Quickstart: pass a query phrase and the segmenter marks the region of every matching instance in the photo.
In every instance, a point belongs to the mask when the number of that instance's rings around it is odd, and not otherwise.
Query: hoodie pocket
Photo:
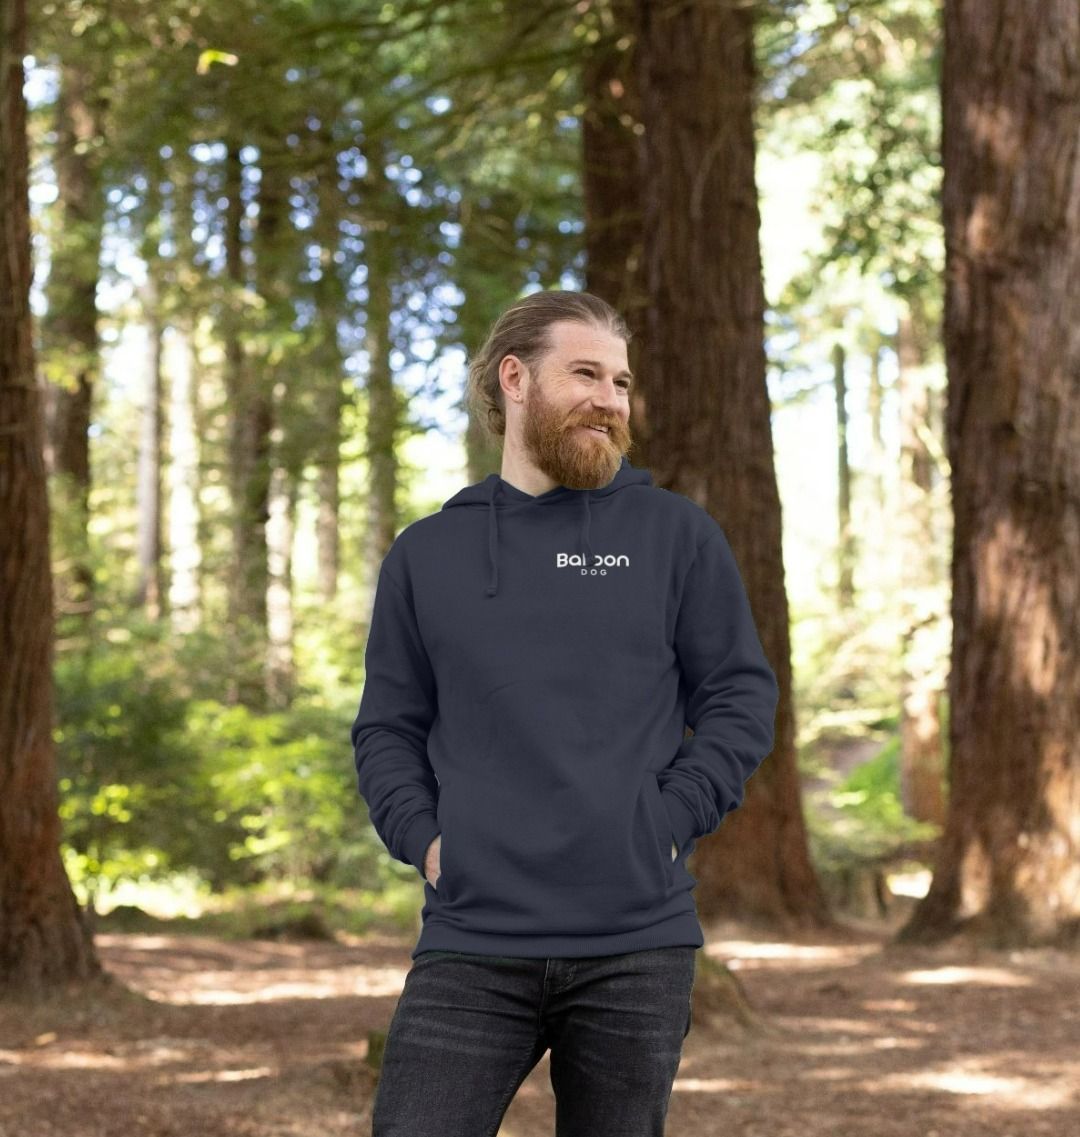
[[[658,843],[665,877],[669,884],[674,882],[673,868],[675,863],[672,857],[672,847],[674,839],[659,783],[655,772],[649,771],[646,778],[651,816],[653,820],[654,839]]]
[[[433,887],[438,897],[445,898],[447,894],[447,869],[448,865],[447,852],[446,820],[443,808],[443,796],[440,792],[436,808],[436,815],[440,827],[439,874]]]
[[[636,780],[577,786],[549,795],[530,793],[513,784],[496,789],[482,782],[461,786],[445,781],[437,810],[442,834],[441,873],[436,888],[439,921],[468,931],[497,934],[610,934],[634,930],[666,916],[677,902],[670,852],[669,825],[654,773],[649,770]]]

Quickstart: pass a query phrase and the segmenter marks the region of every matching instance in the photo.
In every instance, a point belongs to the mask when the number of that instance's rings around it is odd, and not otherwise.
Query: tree
[[[783,575],[780,504],[775,474],[764,353],[764,302],[754,161],[754,29],[751,9],[739,3],[693,0],[675,7],[637,0],[637,26],[642,114],[649,175],[644,187],[644,255],[649,299],[642,364],[647,405],[646,461],[659,485],[687,495],[716,517],[726,531],[744,578],[765,653],[776,673],[781,691],[774,751],[751,779],[743,806],[695,852],[694,863],[701,911],[783,924],[826,922],[825,901],[810,861],[796,768],[787,603]]]
[[[1080,270],[1080,22],[1074,0],[1018,4],[990,0],[977,6],[945,0],[942,99],[946,258],[945,347],[948,378],[947,431],[955,522],[952,571],[952,666],[949,678],[950,799],[931,889],[899,936],[903,941],[933,941],[962,930],[996,946],[1075,940],[1080,930],[1077,825],[1080,780],[1080,337],[1076,336]]]
[[[72,51],[61,64],[54,157],[58,184],[57,223],[51,246],[51,264],[47,290],[50,305],[41,326],[46,347],[46,373],[51,382],[48,421],[57,512],[65,520],[61,544],[68,547],[70,568],[59,575],[57,593],[62,628],[70,624],[73,631],[87,629],[93,603],[94,577],[90,559],[88,532],[91,482],[89,435],[93,401],[100,368],[100,349],[96,298],[104,220],[100,162],[103,137],[103,101],[82,40],[82,52]]]
[[[59,852],[60,828],[52,732],[53,689],[51,672],[53,624],[52,584],[49,557],[49,516],[43,457],[43,423],[39,388],[35,382],[29,294],[31,279],[26,122],[23,63],[26,47],[26,0],[0,0],[0,294],[6,299],[0,306],[0,657],[4,662],[0,672],[0,991],[34,993],[65,981],[90,978],[100,972],[90,936],[64,871]]]

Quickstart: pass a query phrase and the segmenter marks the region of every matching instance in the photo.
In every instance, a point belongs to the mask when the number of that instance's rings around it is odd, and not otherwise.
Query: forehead
[[[549,329],[552,357],[561,361],[573,359],[591,359],[603,363],[613,369],[625,368],[627,364],[627,350],[624,340],[605,329],[575,321],[562,320],[552,324]]]

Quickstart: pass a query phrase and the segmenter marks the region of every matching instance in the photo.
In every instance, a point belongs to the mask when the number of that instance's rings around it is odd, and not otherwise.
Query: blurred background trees
[[[633,329],[635,463],[707,507],[729,532],[782,693],[775,752],[750,785],[745,806],[694,854],[703,917],[741,916],[781,929],[852,917],[898,920],[939,880],[908,934],[940,938],[968,924],[995,942],[1069,936],[1076,925],[1078,652],[1077,444],[1078,40],[1074,5],[1053,0],[1038,21],[995,0],[975,10],[933,0],[772,0],[754,5],[648,0],[512,3],[495,0],[239,0],[44,0],[31,8],[25,43],[5,38],[4,202],[19,199],[19,137],[26,139],[34,280],[3,279],[4,296],[29,295],[33,359],[22,313],[4,307],[2,399],[37,384],[52,525],[47,549],[38,506],[15,492],[38,450],[4,451],[4,672],[1,774],[25,796],[3,816],[0,853],[10,850],[19,810],[54,812],[48,783],[58,784],[63,864],[81,905],[101,914],[120,903],[195,914],[231,889],[308,889],[356,924],[416,919],[415,873],[390,858],[365,822],[345,741],[363,683],[364,638],[375,572],[396,532],[501,465],[498,447],[462,409],[464,362],[503,307],[527,289],[588,286],[621,307]],[[45,751],[26,748],[24,667],[44,665],[26,620],[52,641],[54,779]],[[16,585],[51,564],[56,620]],[[997,71],[964,67],[990,56],[993,36],[1017,49]],[[26,131],[11,94],[25,53]],[[5,204],[5,247],[19,248],[18,216]]]

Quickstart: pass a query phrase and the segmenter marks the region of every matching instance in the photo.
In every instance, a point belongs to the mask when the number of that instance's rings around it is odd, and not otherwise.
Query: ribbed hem
[[[704,936],[696,911],[684,911],[654,924],[637,930],[608,934],[553,935],[491,934],[461,930],[439,922],[434,916],[427,919],[411,955],[414,959],[423,951],[436,950],[528,958],[580,958],[611,955],[669,946],[704,946]]]

